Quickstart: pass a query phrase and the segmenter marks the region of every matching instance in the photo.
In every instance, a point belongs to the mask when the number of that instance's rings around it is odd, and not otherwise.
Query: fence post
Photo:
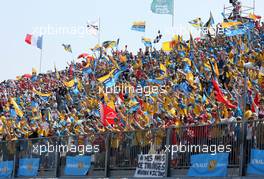
[[[106,145],[105,160],[105,177],[109,177],[110,175],[109,167],[110,163],[110,147],[111,133],[108,132],[106,138],[105,145]]]
[[[58,151],[56,151],[55,160],[55,171],[56,169],[55,173],[55,177],[59,177],[60,175],[60,171],[61,167],[60,162],[60,152]],[[57,137],[56,139],[56,143],[55,141],[56,145],[58,145],[58,147],[61,143],[61,139],[59,136],[58,140],[58,144],[57,141]]]
[[[165,151],[166,153],[165,173],[165,177],[169,177],[171,175],[170,172],[170,163],[171,155],[171,151],[169,150],[170,151]],[[168,128],[166,131],[166,146],[170,148],[171,148],[171,140],[172,128]]]
[[[240,176],[245,176],[246,174],[246,147],[247,147],[246,142],[246,137],[247,127],[247,123],[243,122],[242,125],[242,140],[240,146],[240,154],[239,154],[241,158],[240,157],[239,173]]]
[[[16,147],[17,143],[15,140],[15,150],[14,157],[13,161],[14,159],[13,167],[12,178],[15,178],[16,167],[17,159],[16,161],[17,157],[17,145]],[[6,146],[7,144],[7,142],[5,142]],[[6,147],[7,150],[7,145]]]
[[[242,129],[242,139],[240,147],[240,157],[239,174],[241,176],[245,176],[246,174],[246,146],[247,148],[246,143],[247,127],[247,123],[245,117],[246,107],[248,91],[247,90],[247,70],[244,66],[244,84],[243,107],[243,112]]]

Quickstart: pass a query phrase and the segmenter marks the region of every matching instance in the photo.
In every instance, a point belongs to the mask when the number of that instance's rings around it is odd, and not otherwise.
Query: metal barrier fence
[[[164,128],[143,130],[128,132],[93,134],[89,134],[85,136],[71,136],[29,139],[13,141],[4,141],[0,143],[0,161],[14,160],[13,178],[18,177],[17,173],[19,165],[19,159],[26,158],[40,158],[40,164],[38,176],[43,177],[54,177],[65,176],[64,171],[66,163],[66,156],[75,156],[81,154],[88,155],[92,157],[91,168],[86,176],[95,177],[106,177],[113,176],[118,177],[127,176],[133,176],[137,164],[138,154],[150,154],[166,153],[166,176],[173,176],[186,175],[187,171],[191,165],[190,160],[191,155],[201,153],[211,153],[229,151],[228,172],[228,176],[239,176],[240,163],[241,157],[241,148],[244,147],[245,155],[245,166],[249,163],[250,157],[250,152],[252,148],[260,149],[264,149],[264,120],[258,120],[256,121],[247,121],[245,125],[247,130],[245,144],[242,144],[242,122],[236,122],[207,125],[181,127],[162,129]],[[90,151],[74,152],[62,148],[59,150],[51,147],[60,146],[73,146],[77,146],[84,145],[99,146],[99,152]],[[40,152],[44,147],[51,148],[49,152]],[[219,146],[223,146],[220,151]]]

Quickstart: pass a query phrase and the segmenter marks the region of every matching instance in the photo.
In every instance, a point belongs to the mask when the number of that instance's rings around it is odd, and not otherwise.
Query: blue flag
[[[131,28],[131,30],[133,30],[141,32],[145,32],[145,30],[146,26],[144,21],[136,21],[134,22],[133,23],[133,24]]]
[[[151,5],[151,10],[153,13],[160,14],[174,14],[174,0],[153,0],[152,4]]]
[[[148,79],[147,82],[153,83],[161,85],[165,83],[164,82],[163,80],[155,79]]]
[[[225,35],[229,37],[232,36],[241,35],[245,34],[249,31],[253,29],[255,26],[256,25],[252,22],[248,22],[238,26],[239,27],[233,27],[225,29],[224,30]]]
[[[188,176],[194,176],[198,177],[205,176],[227,176],[228,154],[229,155],[228,153],[218,153],[214,155],[212,154],[204,154],[192,155],[191,158],[191,166],[188,172]]]
[[[91,166],[91,157],[89,156],[77,156],[73,157],[71,156],[67,156],[66,161],[66,166],[64,171],[65,175],[82,176],[86,175],[89,170]]]
[[[7,178],[11,177],[11,176],[13,169],[13,161],[2,161],[4,162],[0,162],[0,178]]]
[[[151,47],[152,46],[151,39],[150,38],[142,37],[142,41],[146,47]]]
[[[19,162],[18,176],[31,176],[29,177],[37,176],[38,174],[38,172],[40,160],[39,158],[23,158],[25,159],[20,159]]]
[[[140,107],[140,105],[138,104],[133,106],[129,109],[129,113],[132,113],[137,111]]]
[[[114,86],[115,86],[116,82],[113,78],[111,78],[107,80],[104,82],[104,84],[106,88],[110,88]]]
[[[116,83],[120,75],[124,72],[126,68],[120,70],[118,69],[116,69],[113,74],[113,77],[108,79],[104,82],[105,87],[111,87],[115,86]]]
[[[249,164],[247,169],[247,173],[251,174],[264,175],[264,150],[262,150],[252,149],[251,152],[251,157],[250,164]]]
[[[179,90],[186,94],[186,95],[190,95],[189,94],[192,90],[190,86],[187,81],[184,81],[179,84],[174,85],[174,90]]]

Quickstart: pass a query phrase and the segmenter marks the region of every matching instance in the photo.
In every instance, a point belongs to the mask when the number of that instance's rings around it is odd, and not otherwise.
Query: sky
[[[10,79],[14,79],[18,76],[31,72],[33,67],[39,71],[40,61],[40,50],[25,43],[25,38],[26,34],[43,35],[42,66],[42,72],[46,72],[49,70],[54,70],[54,64],[59,69],[64,69],[72,59],[76,59],[79,54],[84,53],[91,53],[90,48],[94,47],[98,41],[97,37],[85,33],[85,27],[88,21],[92,21],[100,18],[100,42],[108,40],[113,40],[120,39],[119,49],[123,49],[125,45],[128,45],[128,49],[135,52],[140,48],[145,48],[140,38],[144,37],[155,38],[159,29],[163,35],[162,41],[167,41],[171,39],[174,34],[180,34],[187,38],[190,31],[197,37],[197,30],[187,23],[191,20],[201,16],[203,22],[207,21],[211,11],[213,15],[215,22],[222,22],[221,12],[223,12],[224,5],[229,6],[229,0],[174,0],[174,27],[172,27],[172,16],[155,14],[151,12],[150,7],[152,0],[3,0],[0,4],[0,20],[1,24],[0,37],[0,81]],[[130,30],[132,23],[139,20],[146,21],[146,32],[144,33]],[[264,0],[255,0],[256,4],[255,14],[263,16],[264,4]],[[72,45],[73,54],[65,52],[62,46],[63,43]],[[242,0],[243,5],[253,6],[253,0]]]

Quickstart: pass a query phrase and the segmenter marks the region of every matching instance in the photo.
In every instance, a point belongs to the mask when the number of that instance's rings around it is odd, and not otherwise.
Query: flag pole
[[[41,48],[40,57],[40,65],[39,70],[41,71],[39,71],[41,74],[42,61],[42,50]]]
[[[42,56],[43,42],[43,38],[42,36],[42,41],[40,53],[39,64],[39,73],[41,73],[42,61]]]
[[[174,1],[176,0],[172,0],[173,6],[172,19],[172,28],[174,28]]]
[[[253,13],[255,13],[255,0],[253,0]]]
[[[99,19],[98,32],[98,43],[100,46],[100,35],[101,31],[100,33],[101,29],[100,22],[100,17],[99,15]]]

